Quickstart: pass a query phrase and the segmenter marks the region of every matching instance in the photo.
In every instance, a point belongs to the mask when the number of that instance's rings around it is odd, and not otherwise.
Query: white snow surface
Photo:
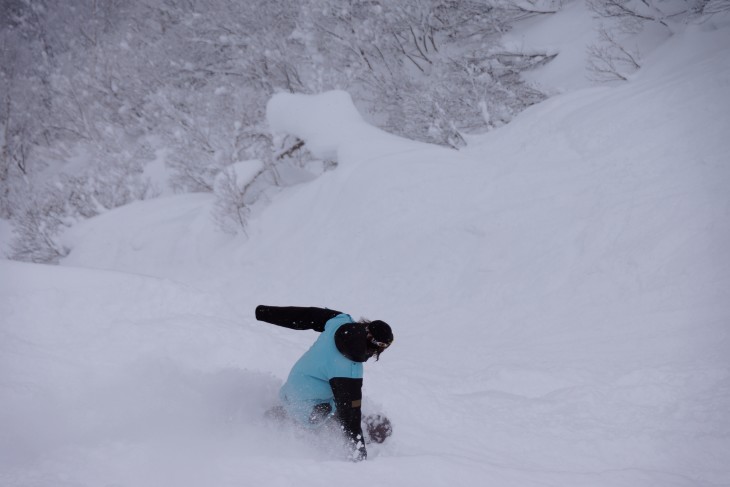
[[[315,180],[285,189],[252,218],[247,236],[230,237],[217,232],[210,218],[212,195],[180,195],[132,204],[77,225],[65,238],[73,250],[60,267],[0,261],[0,486],[374,486],[730,486],[730,164],[730,35],[726,23],[704,23],[675,36],[653,54],[633,80],[620,86],[584,89],[546,100],[459,152],[400,139],[364,124],[342,91],[315,96],[276,95],[268,108],[273,130],[300,136],[323,157],[336,157],[340,166]],[[396,341],[377,363],[365,364],[364,412],[382,411],[392,419],[395,435],[382,445],[371,445],[367,462],[348,463],[299,432],[266,424],[262,417],[292,364],[317,336],[256,322],[252,311],[258,304],[324,306],[392,323]]]

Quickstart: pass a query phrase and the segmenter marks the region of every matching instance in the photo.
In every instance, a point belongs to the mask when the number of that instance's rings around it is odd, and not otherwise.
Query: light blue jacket
[[[316,427],[322,424],[312,425],[309,420],[313,407],[318,404],[329,403],[332,407],[332,415],[335,410],[334,396],[330,385],[329,380],[336,377],[363,379],[363,363],[353,361],[347,358],[336,348],[334,336],[337,329],[345,324],[353,322],[351,316],[346,314],[339,314],[326,322],[325,329],[310,348],[294,365],[290,372],[287,380],[280,390],[280,399],[289,417],[305,427]]]

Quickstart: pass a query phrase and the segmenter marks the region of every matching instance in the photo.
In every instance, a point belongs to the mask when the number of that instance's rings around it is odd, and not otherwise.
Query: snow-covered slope
[[[0,485],[310,485],[685,486],[730,484],[730,353],[730,203],[727,135],[730,131],[730,36],[727,27],[692,26],[656,52],[633,81],[619,87],[587,89],[549,99],[459,153],[400,139],[365,126],[343,93],[273,99],[270,111],[272,127],[308,138],[323,154],[338,156],[339,167],[314,181],[283,191],[252,219],[247,238],[217,235],[207,216],[212,203],[206,195],[169,197],[112,211],[76,227],[66,238],[74,249],[60,268],[0,261],[0,334]],[[293,432],[273,429],[260,419],[289,367],[314,338],[313,332],[292,332],[254,321],[253,307],[258,303],[326,306],[392,323],[397,341],[378,363],[366,364],[366,410],[382,410],[394,421],[395,435],[360,465],[339,461]]]

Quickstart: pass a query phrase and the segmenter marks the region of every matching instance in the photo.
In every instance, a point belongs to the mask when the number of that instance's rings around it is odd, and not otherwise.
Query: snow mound
[[[209,194],[186,194],[133,203],[82,222],[68,230],[63,236],[63,244],[74,250],[64,260],[65,265],[114,270],[119,269],[142,275],[173,277],[186,273],[185,268],[201,268],[208,264],[208,249],[224,243],[226,238],[220,234],[210,216],[214,196]]]
[[[316,157],[336,161],[347,166],[363,161],[373,160],[389,154],[409,152],[435,147],[428,144],[416,142],[387,133],[365,122],[347,92],[336,90],[315,95],[281,93],[273,96],[267,106],[267,119],[271,129],[275,133],[293,135],[305,141],[308,148]]]

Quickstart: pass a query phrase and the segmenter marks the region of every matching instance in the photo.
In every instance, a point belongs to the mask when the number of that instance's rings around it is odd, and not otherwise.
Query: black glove
[[[364,440],[360,434],[358,443],[353,446],[350,452],[348,459],[354,462],[362,461],[367,459],[367,452],[365,446]]]

